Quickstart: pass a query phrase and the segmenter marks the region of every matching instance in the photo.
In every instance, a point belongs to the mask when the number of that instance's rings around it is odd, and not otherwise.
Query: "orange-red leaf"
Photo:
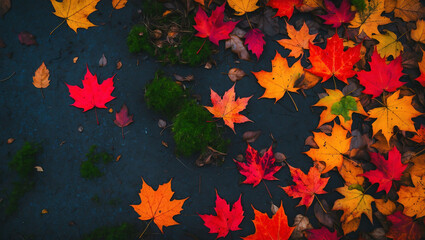
[[[405,215],[402,212],[398,211],[393,214],[388,216],[387,215],[387,220],[391,222],[392,224],[389,231],[386,236],[391,238],[394,240],[403,240],[407,239],[412,240],[418,240],[422,238],[424,233],[424,232],[421,226],[417,221],[413,221],[413,219],[412,218]]]
[[[302,0],[271,0],[266,4],[269,6],[273,8],[277,8],[278,10],[275,16],[283,17],[284,16],[288,17],[289,20],[292,16],[294,9],[294,7],[298,7],[297,8],[302,6],[303,2]]]

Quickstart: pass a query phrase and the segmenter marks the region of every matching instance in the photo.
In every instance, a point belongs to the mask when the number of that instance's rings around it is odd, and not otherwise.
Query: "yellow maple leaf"
[[[398,202],[402,204],[404,207],[403,213],[408,216],[412,217],[416,215],[416,218],[419,218],[425,216],[425,180],[423,177],[419,177],[415,175],[411,175],[412,182],[415,187],[401,186],[399,191],[397,193],[399,196]]]
[[[407,22],[411,21],[415,21],[425,16],[425,9],[422,5],[419,0],[385,0],[385,12],[387,13],[394,12],[394,16],[403,19],[403,21]]]
[[[394,59],[398,57],[403,50],[403,46],[401,42],[397,41],[398,39],[396,34],[390,31],[385,30],[383,32],[385,33],[381,34],[378,34],[373,36],[373,38],[379,41],[379,42],[376,47],[377,47],[377,51],[381,57],[382,58],[386,58],[391,55],[392,55]]]
[[[379,212],[380,212],[385,215],[390,215],[395,212],[396,208],[396,207],[395,203],[390,200],[380,199],[375,199],[375,204]]]
[[[405,131],[416,132],[416,130],[413,122],[411,119],[415,117],[419,116],[423,113],[418,112],[411,104],[412,100],[414,96],[405,96],[399,99],[400,90],[398,90],[384,100],[384,106],[372,109],[368,113],[370,118],[378,118],[372,124],[373,131],[373,135],[377,134],[381,130],[388,143],[393,133],[394,135],[393,129],[396,125],[401,130]]]
[[[256,5],[258,1],[259,0],[227,0],[228,3],[230,7],[234,9],[236,11],[235,14],[239,16],[245,14],[245,13],[254,11],[260,7]]]
[[[363,213],[367,216],[373,224],[372,210],[371,203],[375,201],[373,197],[355,188],[350,189],[347,185],[339,188],[335,189],[346,198],[336,200],[332,210],[343,210],[344,214],[341,217],[341,222],[345,222],[347,223],[357,218],[360,218]]]
[[[344,160],[341,168],[339,171],[340,175],[342,176],[345,181],[345,186],[349,186],[354,184],[363,185],[364,181],[364,177],[360,175],[364,174],[363,173],[363,169],[360,164],[357,163],[351,160]]]
[[[411,30],[411,37],[413,40],[418,42],[425,43],[425,21],[423,20],[418,20],[416,23],[416,29]]]
[[[295,92],[299,89],[294,86],[295,81],[299,79],[303,75],[304,71],[301,65],[300,61],[295,62],[290,68],[286,59],[287,58],[283,58],[277,51],[275,57],[271,62],[272,64],[272,72],[268,72],[263,70],[259,72],[252,72],[257,79],[259,84],[266,89],[264,93],[260,98],[276,98],[275,102],[282,98],[286,92]]]
[[[86,18],[93,12],[97,10],[95,7],[100,0],[64,0],[61,2],[54,0],[50,0],[55,10],[54,14],[59,17],[65,19],[59,26],[66,21],[69,27],[77,33],[77,29],[80,28],[88,29],[90,27],[96,26]]]
[[[129,205],[140,215],[139,219],[144,221],[151,219],[158,227],[163,234],[163,227],[180,224],[174,220],[173,217],[179,214],[183,210],[182,207],[184,203],[188,198],[177,200],[178,199],[171,200],[174,193],[171,189],[171,180],[167,183],[160,185],[156,191],[151,187],[142,179],[143,183],[139,195],[141,202],[139,205]]]
[[[124,8],[127,2],[127,0],[112,0],[112,5],[114,9],[119,9]]]
[[[338,124],[334,124],[332,131],[331,136],[329,136],[322,132],[313,132],[314,140],[319,147],[318,149],[312,148],[308,151],[304,153],[309,156],[314,161],[320,162],[324,162],[326,166],[322,172],[323,173],[329,172],[331,170],[335,167],[339,169],[341,168],[343,161],[343,154],[347,152],[349,149],[351,141],[351,137],[347,138],[346,137],[348,131],[344,129]]]
[[[372,37],[373,34],[379,34],[378,26],[387,24],[392,22],[388,17],[381,16],[381,14],[384,10],[384,2],[380,0],[371,0],[369,1],[365,1],[366,6],[363,11],[357,11],[354,19],[350,23],[349,28],[359,28],[359,33],[364,32],[367,36]]]
[[[309,42],[313,43],[313,41],[315,38],[317,34],[311,34],[309,33],[309,29],[305,22],[304,21],[303,25],[299,31],[295,30],[294,26],[290,25],[291,24],[286,23],[287,34],[288,34],[289,39],[285,39],[277,40],[278,43],[285,48],[292,50],[288,56],[291,57],[291,56],[297,58],[304,53],[303,50],[308,49],[309,49]]]
[[[409,175],[414,175],[420,177],[425,176],[425,154],[417,156],[410,160],[414,165],[409,168],[408,171],[411,174]]]
[[[43,62],[41,66],[35,71],[35,75],[33,77],[33,85],[37,88],[46,88],[48,87],[50,82],[49,77],[50,76],[49,71],[46,66],[44,62]]]
[[[318,128],[324,124],[332,121],[338,117],[341,124],[344,128],[351,132],[352,118],[352,114],[355,113],[361,114],[367,116],[367,114],[364,110],[359,99],[356,97],[349,96],[345,96],[341,91],[337,89],[333,90],[329,89],[325,89],[328,95],[328,96],[322,98],[315,104],[313,106],[325,107],[327,108],[321,112]],[[351,110],[350,108],[346,108],[347,116],[343,118],[343,115],[339,115],[333,114],[332,108],[337,104],[343,102],[341,101],[344,97],[346,98],[350,98],[350,100],[355,101],[356,110]]]

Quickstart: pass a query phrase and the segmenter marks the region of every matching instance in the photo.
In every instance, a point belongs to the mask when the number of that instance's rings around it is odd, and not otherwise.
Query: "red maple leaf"
[[[328,39],[326,48],[324,49],[314,45],[310,41],[309,44],[310,53],[309,60],[313,67],[306,70],[314,74],[323,78],[322,81],[323,82],[327,81],[330,77],[334,76],[340,80],[348,84],[347,78],[353,77],[356,73],[353,69],[353,65],[360,60],[360,54],[361,44],[358,45],[345,51],[344,50],[343,41],[336,32],[335,35]]]
[[[367,71],[363,70],[357,73],[357,75],[361,85],[362,85],[366,88],[362,92],[366,94],[371,94],[373,98],[379,96],[384,90],[388,92],[393,92],[406,83],[407,82],[400,82],[399,79],[404,75],[402,72],[403,69],[402,64],[402,59],[401,55],[389,63],[387,64],[385,58],[381,58],[379,54],[376,49],[372,55],[370,65],[371,70]]]
[[[304,205],[308,208],[312,203],[316,194],[323,194],[328,193],[322,189],[327,185],[329,178],[321,178],[320,176],[321,174],[317,168],[311,167],[307,175],[300,169],[292,167],[288,165],[295,185],[285,187],[281,187],[288,195],[294,198],[302,198],[298,206]]]
[[[218,238],[227,236],[229,231],[233,231],[240,230],[239,225],[242,221],[244,217],[243,215],[244,213],[241,203],[241,194],[237,201],[233,205],[230,211],[230,206],[225,200],[220,197],[216,190],[216,206],[214,209],[218,216],[204,214],[204,215],[199,214],[203,221],[204,221],[204,225],[210,229],[210,233],[218,233],[217,239]]]
[[[308,240],[338,240],[339,238],[337,235],[337,231],[331,232],[330,233],[329,229],[323,226],[319,229],[313,229],[307,230],[308,232]]]
[[[407,165],[402,164],[401,159],[401,154],[394,145],[393,149],[388,152],[388,160],[385,160],[384,156],[383,156],[378,153],[372,153],[374,152],[369,153],[371,158],[371,162],[377,167],[377,169],[366,172],[362,175],[369,179],[372,184],[376,183],[380,184],[377,191],[385,190],[387,194],[391,188],[393,180],[398,181],[401,177],[404,170],[406,169]]]
[[[387,220],[391,222],[392,224],[386,236],[391,238],[394,240],[403,240],[407,239],[412,240],[417,240],[422,239],[424,232],[421,226],[418,221],[414,221],[412,218],[405,215],[400,211],[397,211],[391,215],[387,216]]]
[[[229,33],[231,33],[239,21],[235,22],[223,22],[224,15],[225,3],[215,9],[209,18],[200,6],[194,19],[195,19],[196,25],[193,27],[199,32],[195,35],[202,38],[206,38],[208,37],[210,41],[219,46],[219,40],[229,39]]]
[[[343,0],[339,8],[336,7],[333,2],[328,0],[324,0],[324,3],[326,7],[328,14],[324,15],[320,15],[318,16],[325,20],[324,24],[331,25],[335,28],[341,27],[342,23],[347,23],[351,21],[355,16],[355,11],[351,11],[351,5],[349,1],[347,0]]]
[[[278,16],[280,17],[287,16],[289,20],[292,16],[294,10],[294,6],[298,8],[302,6],[303,2],[303,0],[270,0],[267,4],[267,6],[269,6],[273,8],[277,8],[278,10],[275,16],[275,17]]]
[[[70,97],[76,101],[72,105],[79,108],[83,108],[84,112],[96,107],[99,108],[108,108],[104,105],[108,102],[114,99],[116,97],[110,96],[114,89],[113,83],[113,79],[115,75],[103,81],[102,84],[99,84],[96,75],[92,75],[87,66],[87,72],[83,80],[82,79],[83,88],[66,84],[68,88],[70,93]],[[96,113],[97,124],[99,124]]]
[[[417,135],[414,135],[411,139],[411,140],[416,142],[422,145],[425,145],[425,126],[423,125],[421,125],[420,129],[417,130]]]
[[[259,156],[258,152],[254,149],[248,144],[246,151],[246,157],[247,163],[237,162],[239,161],[234,160],[238,167],[240,173],[247,177],[243,183],[248,184],[253,184],[253,188],[257,185],[263,180],[276,180],[278,179],[272,175],[278,171],[279,171],[282,166],[274,166],[275,159],[274,155],[272,151],[272,146],[266,151],[262,157]]]
[[[265,44],[264,38],[263,40],[264,34],[258,29],[250,29],[245,35],[245,42],[244,44],[248,46],[248,49],[252,51],[257,57],[257,61],[261,55],[263,51],[263,47]]]
[[[127,126],[131,123],[133,122],[133,115],[130,116],[128,113],[128,109],[126,105],[124,103],[120,111],[116,113],[116,118],[114,121],[114,123],[118,126],[122,128],[122,136],[124,140],[123,130],[123,127]]]

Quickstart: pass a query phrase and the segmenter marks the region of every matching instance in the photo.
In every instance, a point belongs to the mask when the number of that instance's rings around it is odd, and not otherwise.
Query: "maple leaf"
[[[425,155],[419,155],[410,160],[414,165],[409,168],[408,171],[411,174],[409,175],[414,175],[420,177],[424,176],[425,174]]]
[[[97,10],[95,7],[100,0],[64,0],[61,2],[54,0],[50,0],[55,10],[54,14],[60,18],[64,18],[64,22],[66,21],[69,27],[77,33],[77,29],[80,28],[88,29],[90,27],[96,26],[86,18],[93,12]]]
[[[423,43],[425,43],[425,20],[418,20],[416,23],[416,29],[412,29],[410,35],[411,33],[411,38],[415,41]]]
[[[44,95],[42,89],[48,87],[50,82],[49,78],[50,74],[44,62],[42,62],[42,65],[35,71],[35,75],[33,77],[33,85],[41,90],[41,93],[44,99]]]
[[[294,83],[302,76],[303,72],[303,68],[301,65],[300,61],[295,62],[290,68],[286,59],[287,58],[283,58],[277,51],[274,59],[271,61],[272,65],[272,71],[268,72],[263,70],[259,72],[252,72],[257,79],[259,84],[266,89],[264,93],[260,98],[276,98],[275,102],[282,98],[286,92],[295,92],[299,89],[294,87]]]
[[[282,166],[274,166],[275,159],[274,155],[272,151],[272,146],[265,152],[263,156],[260,157],[257,151],[248,144],[246,151],[246,157],[247,163],[241,162],[234,160],[235,164],[236,163],[240,173],[247,177],[243,183],[248,184],[253,184],[253,187],[257,186],[262,180],[277,180],[277,178],[273,176],[276,172],[280,170]]]
[[[324,15],[320,15],[318,16],[325,20],[324,24],[331,25],[335,28],[341,27],[342,23],[347,23],[351,21],[354,17],[355,16],[355,12],[351,10],[351,5],[349,1],[347,0],[343,0],[341,3],[339,8],[336,7],[333,2],[328,0],[324,0],[324,3],[326,7],[328,14]]]
[[[230,7],[234,9],[237,12],[234,14],[239,16],[245,14],[245,13],[254,11],[259,8],[256,4],[257,4],[258,0],[227,0],[228,3]]]
[[[321,174],[317,168],[311,167],[308,174],[303,173],[301,169],[295,168],[288,165],[291,173],[292,178],[295,184],[295,185],[285,187],[281,187],[288,195],[294,198],[302,198],[300,202],[297,206],[305,205],[308,209],[310,207],[315,197],[317,197],[316,194],[323,194],[328,193],[322,189],[327,185],[329,178],[321,178],[320,176]]]
[[[419,69],[421,74],[419,74],[421,75],[414,80],[418,81],[424,88],[425,86],[425,58],[423,57],[424,55],[425,57],[425,51],[421,49],[422,51],[422,55],[423,53],[422,60],[419,62],[418,63]]]
[[[292,50],[288,56],[289,57],[293,57],[297,58],[304,53],[303,50],[309,49],[309,43],[313,43],[313,40],[316,38],[317,34],[309,34],[309,29],[305,22],[304,21],[303,25],[299,31],[296,31],[294,27],[286,22],[286,28],[289,39],[285,39],[277,40],[278,43],[285,48]]]
[[[356,73],[353,69],[353,65],[360,60],[361,43],[356,46],[348,49],[344,51],[343,41],[336,32],[332,37],[328,39],[327,44],[325,49],[323,49],[310,43],[309,42],[310,53],[309,60],[313,67],[306,70],[314,74],[323,78],[322,81],[323,82],[327,81],[330,77],[334,76],[348,85],[347,78],[353,77]]]
[[[359,28],[359,33],[364,32],[367,36],[372,37],[373,34],[379,34],[378,26],[387,24],[391,23],[391,19],[380,15],[384,10],[384,1],[378,0],[371,0],[369,1],[365,1],[365,9],[361,11],[357,11],[355,17],[350,23],[349,28]]]
[[[357,73],[360,84],[366,88],[362,92],[366,94],[371,94],[373,98],[377,97],[382,94],[383,91],[392,92],[396,91],[398,88],[405,84],[405,82],[400,82],[399,79],[405,74],[401,72],[403,71],[402,62],[402,57],[400,56],[395,59],[387,64],[385,58],[379,55],[376,48],[371,57],[370,67],[370,71],[363,70]]]
[[[364,177],[362,176],[363,172],[363,169],[360,164],[357,163],[351,160],[346,159],[348,160],[344,160],[341,168],[339,171],[340,174],[344,180],[346,186],[350,186],[354,184],[356,184],[362,186],[364,182]]]
[[[425,207],[424,209],[425,203],[425,180],[423,176],[420,177],[415,175],[411,175],[412,184],[416,187],[405,186],[401,186],[399,191],[397,193],[399,197],[398,202],[402,204],[404,207],[403,213],[406,215],[411,217],[415,216],[418,218],[425,216]]]
[[[166,227],[180,224],[174,220],[173,217],[179,214],[183,210],[182,207],[184,203],[188,198],[177,200],[178,199],[171,200],[174,194],[171,188],[171,183],[172,179],[167,183],[158,186],[158,188],[156,191],[145,182],[142,177],[143,184],[139,194],[141,201],[140,205],[129,205],[140,215],[139,219],[143,221],[151,219],[158,227],[163,234],[163,227]]]
[[[335,124],[333,125],[331,137],[322,132],[313,132],[314,140],[319,147],[318,149],[312,148],[308,151],[304,153],[309,156],[314,161],[318,162],[323,161],[326,165],[321,174],[331,171],[334,167],[341,168],[343,161],[343,154],[349,150],[351,139],[351,137],[347,138],[346,137],[348,131],[343,129],[339,124]]]
[[[199,214],[203,221],[204,221],[204,225],[210,229],[210,233],[218,233],[217,238],[226,237],[229,231],[233,231],[240,230],[239,225],[242,221],[244,217],[243,215],[244,213],[241,203],[241,194],[238,200],[234,203],[230,211],[230,206],[225,200],[220,197],[216,190],[216,206],[214,209],[218,216],[204,214],[204,215]]]
[[[308,230],[308,240],[336,240],[340,239],[337,235],[337,231],[331,232],[330,233],[329,229],[323,226],[319,229],[312,229]]]
[[[385,0],[385,12],[390,13],[390,12],[394,12],[394,16],[397,17],[402,18],[404,22],[415,21],[425,16],[425,9],[422,5],[419,0]]]
[[[128,109],[126,105],[124,103],[119,113],[118,111],[116,114],[116,118],[114,121],[114,122],[117,126],[122,128],[122,136],[124,140],[123,127],[127,126],[133,122],[133,115],[130,116],[128,113]]]
[[[328,95],[322,98],[315,104],[312,106],[325,107],[327,108],[320,113],[320,122],[319,120],[318,128],[325,123],[333,121],[337,116],[341,124],[344,128],[351,132],[352,118],[352,114],[355,113],[361,114],[367,116],[367,114],[364,110],[359,99],[356,97],[348,96],[350,95],[345,96],[341,91],[337,89],[333,90],[329,89],[324,89]]]
[[[114,9],[120,9],[124,8],[127,2],[127,0],[112,0],[112,5]]]
[[[196,25],[192,26],[199,32],[194,35],[202,38],[206,38],[208,37],[211,42],[218,45],[220,40],[230,39],[229,35],[233,30],[239,21],[235,22],[223,22],[224,15],[225,3],[224,4],[216,8],[212,13],[209,18],[204,11],[200,6],[195,16]]]
[[[288,220],[283,207],[282,202],[276,213],[270,219],[266,213],[262,213],[253,207],[255,217],[253,221],[255,228],[255,233],[246,237],[242,237],[242,239],[247,240],[287,240],[291,235],[295,227],[290,227],[288,224]]]
[[[345,186],[335,189],[346,198],[336,200],[332,210],[343,210],[344,214],[340,217],[342,222],[349,222],[357,218],[361,217],[362,213],[366,214],[370,221],[373,223],[371,203],[375,200],[373,197],[356,188]],[[363,188],[358,185],[358,188]]]
[[[392,224],[386,236],[391,238],[394,240],[402,240],[406,239],[413,240],[417,240],[422,239],[424,232],[421,226],[418,222],[413,220],[412,218],[405,215],[400,211],[398,211],[393,214],[388,216],[387,215],[387,220],[391,222]]]
[[[371,161],[377,168],[376,170],[372,170],[367,172],[363,174],[372,184],[376,183],[380,184],[379,185],[377,192],[384,190],[387,194],[390,190],[392,185],[392,181],[398,181],[401,177],[404,170],[406,169],[407,165],[402,164],[401,159],[401,155],[397,148],[394,146],[392,150],[388,154],[388,160],[385,160],[384,156],[383,156],[378,153],[370,152]]]
[[[387,58],[388,56],[392,56],[395,58],[397,58],[403,50],[403,46],[401,42],[397,41],[398,39],[396,34],[390,31],[386,30],[384,30],[382,35],[381,33],[373,36],[373,38],[379,41],[380,42],[376,45],[379,55],[383,58]]]
[[[289,20],[291,18],[295,7],[297,8],[302,6],[303,2],[302,0],[270,0],[267,4],[267,6],[269,6],[273,8],[277,8],[278,10],[275,16],[283,17],[284,16],[288,17]]]
[[[205,106],[206,109],[217,118],[222,118],[225,124],[231,128],[235,133],[234,127],[234,123],[242,123],[247,122],[251,120],[244,116],[238,113],[245,109],[247,105],[249,100],[252,96],[244,98],[237,98],[235,102],[235,89],[234,91],[235,83],[229,90],[225,92],[222,98],[215,92],[211,89],[211,100],[213,107]]]
[[[421,145],[425,145],[425,126],[423,125],[421,125],[420,129],[417,130],[417,135],[414,135],[411,139],[411,140],[421,144]]]
[[[407,131],[416,132],[412,118],[422,115],[422,113],[416,111],[414,107],[411,105],[414,95],[410,96],[405,96],[399,99],[400,89],[384,100],[384,106],[372,109],[368,113],[370,118],[378,118],[372,124],[373,131],[373,135],[377,134],[380,129],[388,142],[393,134],[394,134],[393,130],[394,126],[398,126],[401,131]]]
[[[256,28],[257,29],[252,29],[248,31],[245,35],[245,42],[244,44],[248,46],[248,49],[252,51],[257,57],[257,61],[259,59],[263,51],[263,47],[265,44],[266,43],[263,38],[264,36],[264,34],[260,30]]]
[[[380,213],[381,212],[384,215],[389,215],[395,212],[396,208],[396,207],[395,203],[390,200],[380,199],[375,199],[375,203],[376,207]]]

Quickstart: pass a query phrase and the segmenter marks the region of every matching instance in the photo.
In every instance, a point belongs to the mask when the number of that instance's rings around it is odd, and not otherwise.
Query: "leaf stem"
[[[44,88],[40,88],[41,93],[43,100],[45,97],[42,89]]]
[[[200,54],[199,53],[203,47],[206,41],[206,37],[205,39],[198,51],[197,50],[196,54]]]
[[[328,213],[325,209],[321,202],[318,198],[316,194],[315,193],[313,194],[314,196],[317,200],[323,211],[327,214]]]
[[[100,125],[99,122],[97,113],[96,108],[97,107],[94,108],[96,117],[97,125]]]
[[[121,127],[122,131],[122,138],[125,139],[124,136],[123,131],[123,127]]]
[[[153,217],[148,223],[147,225],[139,237],[140,240],[144,234],[151,223],[153,219]]]
[[[0,82],[3,82],[9,79],[14,76],[16,72],[13,72],[12,74],[5,78],[0,80]]]
[[[271,199],[272,199],[272,196],[265,182],[264,181],[263,179],[262,181],[263,183]]]
[[[50,33],[51,36],[56,29],[57,31],[57,27],[58,28],[67,21],[66,20],[65,18],[61,23],[54,28]]]
[[[337,89],[337,86],[334,74],[332,77],[333,79],[335,90]]]
[[[292,101],[297,112],[299,111],[297,106],[289,91],[287,91],[288,94]]]
[[[246,18],[249,25],[252,30],[253,28],[249,19],[247,15],[247,13],[245,13]]]

